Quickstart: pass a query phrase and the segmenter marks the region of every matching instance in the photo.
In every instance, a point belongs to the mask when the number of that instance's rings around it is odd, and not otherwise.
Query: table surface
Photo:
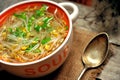
[[[111,44],[110,47],[110,52],[111,56],[108,60],[106,64],[101,68],[103,69],[100,73],[99,75],[95,76],[95,78],[98,78],[104,80],[120,80],[120,64],[119,60],[120,54],[120,46],[115,45]],[[68,57],[67,61],[59,68],[57,70],[50,74],[42,78],[40,78],[38,79],[45,80],[54,80],[52,79],[57,80],[75,80],[75,77],[77,77],[81,71],[82,70],[76,69],[78,68],[74,66],[71,64],[76,64],[74,65],[78,66],[82,63],[73,62],[76,60],[68,61],[72,59],[69,58],[73,58],[79,55],[76,54],[76,55],[71,54],[69,55],[74,57]],[[92,12],[92,8],[89,7],[81,4],[75,3],[78,7],[79,9],[80,10],[78,19],[73,23],[74,28],[73,29],[75,34],[81,34],[78,36],[74,36],[74,40],[77,40],[75,41],[73,42],[73,46],[79,46],[74,43],[78,43],[76,41],[81,40],[81,39],[75,37],[80,37],[82,36],[80,35],[85,35],[81,37],[84,37],[83,39],[85,39],[88,37],[92,37],[96,31],[93,30],[90,26],[90,24],[88,24],[88,21],[84,20],[82,17],[89,13],[91,10]],[[22,1],[24,0],[0,0],[0,11],[1,11],[7,7],[17,2]],[[2,76],[6,75],[10,78],[13,79],[17,76],[15,76],[4,71],[1,71],[0,74]],[[64,71],[64,67],[66,67],[68,63],[72,66],[72,69]],[[58,2],[66,1],[67,0],[52,0]],[[71,52],[75,53],[78,50],[79,51],[78,49],[74,48],[75,49]],[[57,75],[65,74],[66,73],[67,75],[63,77]],[[87,78],[82,78],[85,80],[91,80],[93,79]],[[83,46],[81,45],[84,43],[86,42],[82,40],[82,41],[80,42],[84,42],[79,45]],[[4,76],[3,79],[6,79]],[[87,39],[89,40],[91,38]],[[93,68],[92,72],[94,70]],[[85,37],[86,35],[87,37]],[[82,69],[81,67],[80,69]],[[98,67],[97,69],[99,69]],[[82,32],[79,32],[80,31]],[[70,62],[72,63],[69,63]],[[70,72],[72,73],[69,73]],[[56,78],[57,77],[59,78]]]

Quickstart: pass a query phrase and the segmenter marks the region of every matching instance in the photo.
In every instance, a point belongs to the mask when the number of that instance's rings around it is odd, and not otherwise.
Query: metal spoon
[[[85,71],[89,68],[94,68],[100,66],[104,61],[108,54],[108,48],[109,42],[108,41],[108,37],[107,33],[103,32],[100,33],[93,38],[89,43],[85,49],[84,54],[82,56],[82,61],[84,65],[84,69],[83,70],[79,76],[77,80],[80,80]]]

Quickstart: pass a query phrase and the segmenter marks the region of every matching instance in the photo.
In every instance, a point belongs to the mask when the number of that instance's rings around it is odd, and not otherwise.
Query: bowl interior
[[[29,7],[30,8],[32,8],[36,6],[40,6],[41,8],[42,5],[46,5],[49,6],[47,10],[51,13],[56,14],[60,19],[61,17],[63,21],[64,20],[70,31],[70,26],[71,24],[70,23],[69,16],[67,15],[65,10],[63,9],[61,9],[63,8],[59,6],[55,3],[44,1],[29,1],[31,2],[27,1],[29,2],[25,1],[27,2],[23,2],[15,4],[7,8],[0,13],[0,26],[1,28],[2,24],[6,23],[5,22],[9,17],[10,16],[17,12],[17,11],[21,11]],[[61,46],[61,47],[65,45],[63,44],[67,42],[67,38],[62,45]],[[57,50],[53,53],[51,54],[53,54],[57,52],[59,50]],[[68,36],[67,37],[68,39]]]

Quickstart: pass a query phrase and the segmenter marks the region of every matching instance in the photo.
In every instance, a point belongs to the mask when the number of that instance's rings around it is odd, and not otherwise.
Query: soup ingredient
[[[27,8],[22,11],[15,12],[15,13],[8,17],[8,18],[5,23],[1,26],[0,31],[0,59],[8,62],[19,63],[28,62],[32,61],[37,60],[48,55],[53,52],[56,48],[60,46],[66,37],[67,36],[68,28],[69,28],[68,25],[66,25],[65,21],[57,16],[58,15],[48,12],[48,10],[46,9],[50,8],[46,5],[42,5],[41,7],[36,6],[32,8],[30,7]]]
[[[51,38],[49,37],[45,38],[40,42],[43,44],[45,44],[51,40]]]

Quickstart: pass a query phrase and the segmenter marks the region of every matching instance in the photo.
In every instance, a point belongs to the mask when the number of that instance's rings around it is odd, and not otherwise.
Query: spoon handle
[[[87,67],[85,67],[82,71],[77,80],[80,80],[82,77],[84,73],[87,69]]]

